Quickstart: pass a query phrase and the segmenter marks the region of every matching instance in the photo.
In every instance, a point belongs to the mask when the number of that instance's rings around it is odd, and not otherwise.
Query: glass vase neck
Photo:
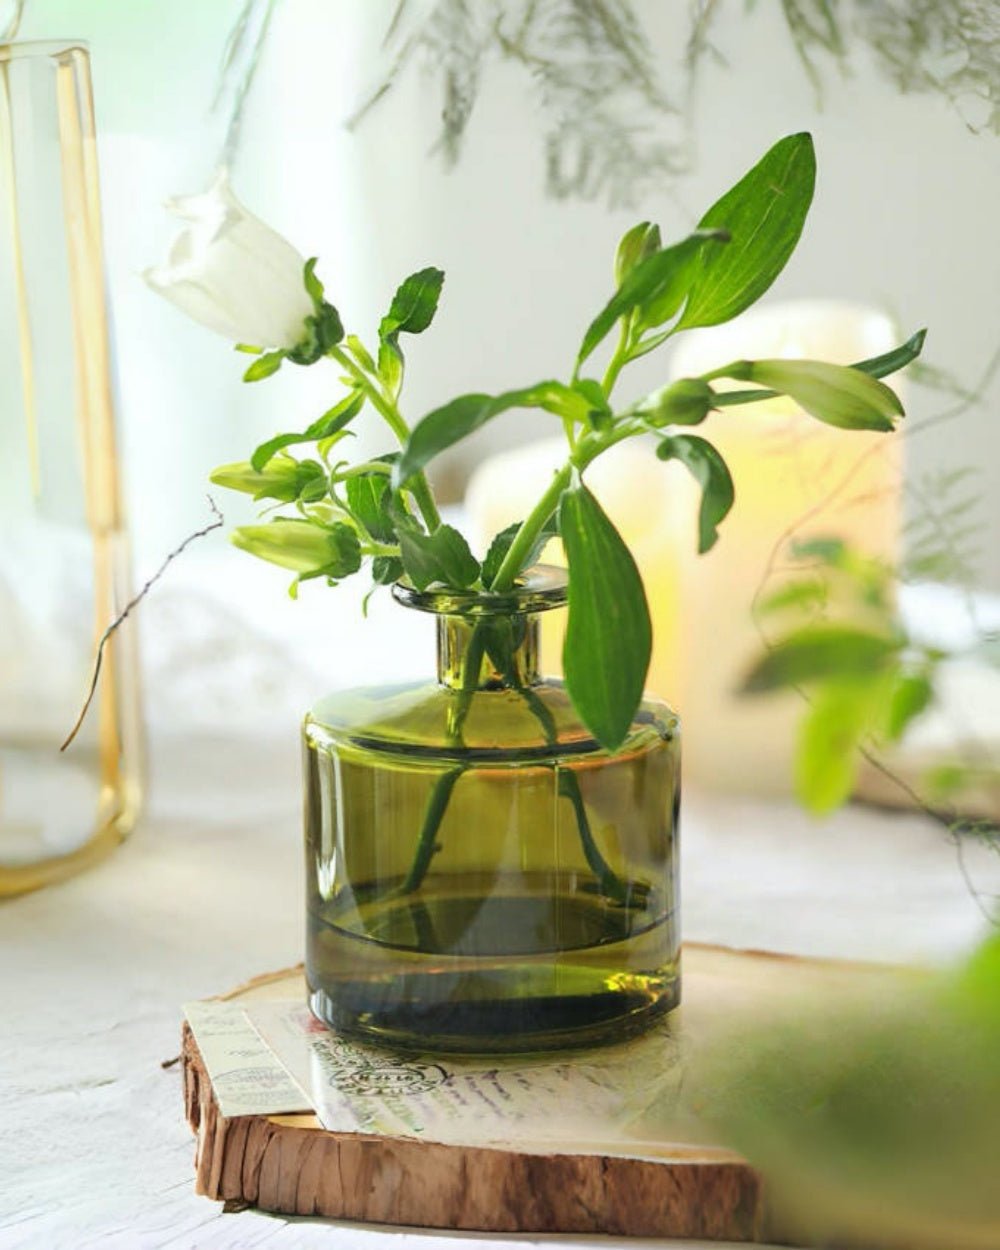
[[[567,604],[568,581],[564,570],[548,566],[537,566],[525,574],[512,589],[498,593],[470,590],[418,590],[401,582],[392,588],[395,599],[406,606],[433,613],[437,618],[437,658],[438,680],[442,686],[459,691],[520,688],[538,684],[539,622],[540,612]]]
[[[521,689],[538,683],[539,625],[538,613],[473,619],[460,615],[445,615],[437,618],[437,675],[440,685],[459,691],[502,689]]]

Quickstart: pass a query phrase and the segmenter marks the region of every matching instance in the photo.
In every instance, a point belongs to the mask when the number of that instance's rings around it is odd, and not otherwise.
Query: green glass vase
[[[393,589],[399,603],[437,615],[438,680],[341,692],[321,701],[305,719],[307,978],[313,1013],[338,1031],[398,1047],[467,1052],[544,1050],[616,1041],[642,1030],[679,1001],[677,829],[680,753],[678,718],[664,703],[645,699],[623,745],[613,754],[600,747],[580,722],[561,682],[538,676],[538,614],[567,602],[564,572],[540,566],[509,594]]]

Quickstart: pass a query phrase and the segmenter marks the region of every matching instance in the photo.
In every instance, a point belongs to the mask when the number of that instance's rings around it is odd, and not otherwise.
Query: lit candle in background
[[[898,557],[901,507],[902,435],[841,431],[814,420],[786,399],[777,399],[716,412],[697,430],[717,446],[729,464],[736,486],[736,502],[713,551],[698,558],[691,543],[683,551],[680,653],[683,657],[682,683],[677,695],[683,724],[685,776],[701,787],[778,795],[791,792],[794,739],[804,705],[795,692],[744,700],[733,693],[750,661],[761,652],[762,641],[751,614],[754,597],[770,572],[786,566],[790,540],[838,536],[865,554],[894,563]],[[692,376],[739,358],[806,358],[846,364],[885,352],[898,342],[898,330],[884,313],[849,304],[805,301],[770,305],[727,325],[683,335],[672,360],[672,377]],[[654,687],[659,674],[652,670],[649,683]]]
[[[642,574],[655,623],[650,689],[676,708],[679,679],[679,631],[683,602],[679,581],[682,552],[674,519],[677,505],[671,487],[676,466],[663,464],[654,457],[652,444],[619,443],[588,467],[586,480],[630,548]],[[482,463],[473,474],[465,496],[471,537],[483,553],[496,532],[526,517],[568,455],[565,439],[559,436],[499,454]],[[547,613],[542,616],[542,668],[547,673],[561,672],[561,647],[565,613]],[[559,542],[551,542],[542,557],[550,563],[564,563]],[[687,530],[694,551],[693,527]]]

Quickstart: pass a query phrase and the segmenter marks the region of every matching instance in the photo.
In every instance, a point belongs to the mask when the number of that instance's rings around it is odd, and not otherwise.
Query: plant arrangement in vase
[[[621,440],[644,437],[662,460],[680,460],[700,484],[699,550],[709,551],[734,500],[734,484],[719,451],[692,430],[712,411],[787,394],[816,419],[845,429],[890,431],[903,409],[882,380],[920,354],[922,331],[890,353],[849,367],[808,360],[736,360],[620,404],[614,395],[621,371],[680,332],[736,318],[773,284],[798,242],[813,194],[816,162],[809,134],[782,139],[704,214],[695,232],[668,246],[648,221],[629,229],[616,249],[614,292],[587,327],[570,374],[495,394],[460,394],[410,425],[401,408],[405,339],[430,327],[442,292],[443,272],[424,268],[401,283],[370,347],[347,331],[310,261],[243,209],[225,184],[176,206],[189,223],[167,265],[148,274],[153,287],[254,356],[244,380],[258,382],[289,364],[335,363],[343,390],[330,409],[303,430],[278,434],[255,449],[248,461],[217,468],[213,482],[252,495],[277,516],[233,531],[236,546],[295,573],[291,594],[314,579],[332,586],[361,571],[403,603],[438,616],[438,681],[338,693],[318,703],[305,719],[308,975],[313,1010],[336,1028],[401,1045],[468,1050],[536,1049],[617,1039],[644,1027],[679,1001],[676,877],[679,729],[671,709],[643,693],[653,635],[642,581],[626,544],[586,484],[587,467]],[[498,533],[481,561],[457,529],[442,522],[425,470],[436,455],[510,409],[540,408],[565,430],[567,458],[524,521]],[[569,603],[561,682],[537,673],[537,614]],[[355,462],[344,456],[352,425],[368,407],[384,421],[395,445],[383,455]],[[545,544],[557,535],[566,553],[567,572],[535,566]],[[601,375],[592,372],[592,355],[612,335],[615,343]],[[736,391],[712,385],[723,379],[747,384]]]

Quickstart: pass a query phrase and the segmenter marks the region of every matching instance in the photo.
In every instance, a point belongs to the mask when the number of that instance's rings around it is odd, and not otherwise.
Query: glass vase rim
[[[567,570],[553,565],[539,564],[523,573],[510,590],[499,592],[473,589],[461,590],[438,588],[420,590],[402,579],[392,586],[393,597],[404,606],[441,616],[453,615],[475,617],[527,615],[565,606],[568,601],[569,580]]]
[[[68,53],[78,51],[89,55],[90,49],[89,40],[67,38],[58,39],[0,40],[0,63],[14,60],[35,58],[40,59],[55,59]]]

